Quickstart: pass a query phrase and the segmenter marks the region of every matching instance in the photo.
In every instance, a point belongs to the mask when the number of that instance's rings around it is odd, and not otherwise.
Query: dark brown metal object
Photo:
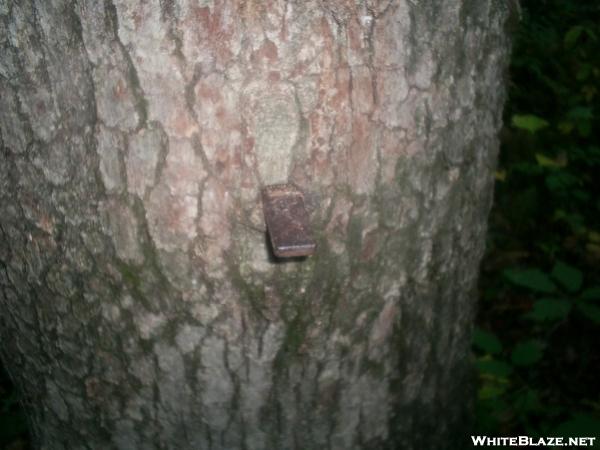
[[[262,191],[263,209],[268,232],[275,256],[284,258],[288,257],[309,256],[315,252],[316,244],[311,235],[307,213],[305,207],[303,194],[297,187],[291,184],[267,185]]]

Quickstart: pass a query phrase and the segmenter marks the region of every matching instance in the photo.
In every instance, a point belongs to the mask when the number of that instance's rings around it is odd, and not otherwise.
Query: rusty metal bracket
[[[305,256],[310,256],[315,252],[316,244],[310,231],[308,216],[305,206],[303,193],[293,184],[276,184],[263,187],[262,195],[263,208],[267,229],[275,256],[283,258]]]

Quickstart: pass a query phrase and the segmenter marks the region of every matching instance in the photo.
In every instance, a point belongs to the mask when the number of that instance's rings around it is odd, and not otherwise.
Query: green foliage
[[[600,307],[593,305],[582,303],[580,303],[577,305],[579,309],[583,314],[585,316],[597,324],[600,324]]]
[[[581,271],[561,261],[557,261],[552,271],[551,275],[568,291],[572,293],[576,292],[580,289],[582,284],[583,276]]]
[[[538,269],[527,269],[525,270],[512,269],[504,271],[504,275],[510,282],[528,289],[535,292],[548,293],[555,293],[556,287],[549,277],[545,273]]]
[[[487,353],[494,354],[498,353],[502,351],[502,347],[501,343],[497,337],[492,333],[476,328],[473,334],[473,342],[476,347],[483,351]]]
[[[533,303],[532,310],[526,317],[536,321],[548,321],[565,320],[571,309],[571,305],[569,301],[565,299],[543,298],[544,299],[537,300]]]
[[[600,300],[600,286],[596,286],[585,290],[581,295],[581,299],[584,300],[589,300],[591,301],[596,300]]]
[[[522,129],[534,133],[549,126],[549,123],[545,120],[539,117],[532,114],[528,114],[524,115],[514,115],[512,118],[512,125],[516,128]]]
[[[529,366],[535,364],[542,358],[543,352],[543,345],[539,341],[533,340],[530,340],[518,343],[511,352],[511,361],[514,365],[521,366]]]
[[[600,369],[600,351],[596,348],[600,325],[600,186],[597,180],[600,172],[600,2],[565,0],[522,1],[523,15],[514,46],[499,168],[496,173],[497,184],[494,207],[490,219],[490,236],[481,279],[481,301],[477,328],[473,336],[479,382],[477,413],[478,431],[496,435],[563,436],[597,436],[600,432],[600,395],[596,379]]]
[[[572,418],[562,423],[555,429],[554,434],[561,436],[575,436],[580,437],[597,436],[600,429],[600,421],[586,414],[574,414]]]
[[[494,377],[502,379],[507,377],[511,374],[513,369],[507,362],[490,359],[484,359],[477,362],[477,366],[480,372],[480,373],[490,375]]]

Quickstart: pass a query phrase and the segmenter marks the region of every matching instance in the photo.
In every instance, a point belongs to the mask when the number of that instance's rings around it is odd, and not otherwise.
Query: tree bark
[[[24,396],[35,445],[46,449],[433,449],[461,447],[467,436],[471,400],[469,348],[477,274],[491,201],[508,50],[505,28],[508,5],[500,0],[295,1],[291,0],[1,0],[0,117],[2,152],[0,170],[0,330],[2,359]],[[269,254],[260,200],[261,186],[291,181],[303,190],[318,249],[313,258],[276,262]]]

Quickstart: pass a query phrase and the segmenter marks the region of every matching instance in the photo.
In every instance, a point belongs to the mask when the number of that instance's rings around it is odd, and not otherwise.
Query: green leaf
[[[566,161],[564,160],[562,161],[557,159],[553,159],[541,153],[535,153],[535,157],[538,164],[543,167],[554,168],[562,168],[566,166]]]
[[[519,129],[523,129],[532,133],[536,133],[536,132],[549,126],[549,123],[544,119],[534,115],[528,114],[526,115],[513,115],[511,123],[515,127]]]
[[[578,302],[577,307],[584,315],[595,323],[600,325],[600,307],[586,303]]]
[[[580,184],[580,180],[576,177],[564,171],[560,171],[553,173],[549,174],[546,178],[545,183],[548,189],[556,193],[560,193],[560,192],[576,186]]]
[[[473,342],[476,347],[485,352],[492,354],[496,354],[502,351],[502,345],[500,341],[493,333],[476,328],[473,333]]]
[[[481,374],[486,374],[495,376],[501,378],[506,378],[512,373],[513,369],[508,363],[501,361],[490,359],[484,360],[478,360],[476,364],[478,369]]]
[[[499,397],[503,395],[506,391],[507,387],[502,385],[486,383],[478,390],[478,400],[486,400]]]
[[[584,414],[575,414],[573,418],[560,424],[556,429],[553,434],[559,436],[568,436],[573,437],[577,436],[582,437],[589,437],[598,436],[598,430],[600,430],[600,421],[591,416]]]
[[[594,286],[585,290],[584,290],[580,297],[583,300],[587,301],[600,300],[600,286]]]
[[[565,210],[557,209],[554,213],[553,220],[558,221],[562,221],[566,222],[576,234],[584,232],[585,228],[585,221],[584,217],[580,214],[576,213],[567,213]]]
[[[556,287],[548,275],[538,269],[506,269],[504,273],[505,278],[510,282],[518,286],[523,287],[535,292],[548,293],[552,293],[556,291]]]
[[[584,30],[584,26],[578,25],[570,28],[567,32],[564,37],[564,43],[566,47],[572,47],[576,42],[581,35]]]
[[[582,63],[579,67],[577,71],[576,76],[577,81],[581,82],[584,81],[589,78],[589,77],[592,73],[594,66],[590,64],[584,63]]]
[[[557,261],[553,269],[551,274],[553,278],[557,280],[564,288],[571,292],[577,292],[581,288],[583,277],[582,272],[576,268],[569,265],[561,261]]]
[[[526,317],[536,321],[549,321],[562,320],[570,313],[571,305],[569,301],[565,299],[558,299],[548,298],[546,299],[542,299],[534,302],[532,311],[526,315]]]
[[[592,125],[590,121],[582,121],[577,123],[577,130],[580,136],[584,137],[588,137],[590,134],[592,130]]]
[[[590,120],[594,118],[593,108],[586,106],[577,106],[567,111],[567,117],[573,121],[576,122],[583,120]]]
[[[532,365],[539,361],[542,357],[543,353],[543,347],[538,341],[532,340],[522,342],[516,345],[512,352],[511,357],[511,361],[516,365],[523,366],[527,366]]]
[[[539,410],[541,409],[541,404],[539,399],[539,395],[537,391],[528,388],[517,396],[514,401],[514,405],[517,410],[523,413]]]

